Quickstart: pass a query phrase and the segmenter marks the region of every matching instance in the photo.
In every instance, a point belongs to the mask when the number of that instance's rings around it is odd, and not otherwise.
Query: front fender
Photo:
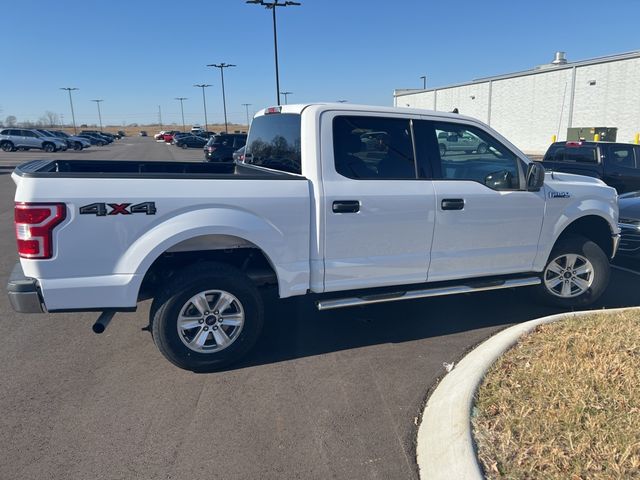
[[[285,297],[305,292],[308,288],[309,274],[308,258],[301,255],[308,247],[308,238],[285,236],[283,231],[263,218],[243,210],[226,207],[211,207],[185,212],[172,217],[152,228],[134,242],[117,263],[114,273],[137,273],[141,279],[154,261],[170,248],[186,240],[207,235],[219,235],[234,236],[251,243],[262,251],[274,267],[278,280],[280,296]]]
[[[605,220],[608,225],[612,235],[620,232],[617,224],[618,214],[618,209],[616,200],[614,195],[611,199],[598,197],[575,199],[569,199],[567,204],[558,199],[547,200],[547,208],[540,240],[540,247],[534,263],[534,271],[542,271],[556,242],[562,233],[574,222],[584,217],[595,216]]]

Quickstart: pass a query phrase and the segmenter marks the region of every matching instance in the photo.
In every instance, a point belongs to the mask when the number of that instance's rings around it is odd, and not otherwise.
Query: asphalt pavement
[[[12,311],[5,294],[0,294],[0,479],[284,479],[392,479],[417,478],[415,455],[417,419],[429,390],[444,373],[443,362],[458,361],[464,353],[495,332],[513,324],[559,311],[532,303],[526,290],[481,293],[386,304],[318,313],[306,298],[278,301],[271,295],[268,299],[265,331],[255,351],[244,363],[224,372],[200,375],[175,368],[160,355],[146,330],[149,302],[142,303],[136,313],[117,314],[105,333],[99,336],[90,331],[97,314],[18,315]],[[107,147],[48,155],[37,152],[0,153],[0,285],[4,286],[16,259],[12,218],[14,186],[8,173],[19,162],[48,157],[94,159],[201,160],[201,149],[182,150],[144,138],[131,137]],[[596,308],[639,305],[640,275],[614,269],[610,287]]]

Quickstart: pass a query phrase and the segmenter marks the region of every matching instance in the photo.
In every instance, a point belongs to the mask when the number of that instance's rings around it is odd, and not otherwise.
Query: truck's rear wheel
[[[610,274],[610,268],[607,256],[597,244],[581,236],[571,236],[558,242],[550,256],[541,278],[542,282],[538,289],[539,294],[545,302],[566,308],[587,306],[595,302],[604,292],[608,286]]]
[[[154,300],[151,311],[152,332],[155,343],[163,355],[178,367],[195,371],[215,371],[238,361],[253,347],[261,332],[263,321],[263,307],[261,295],[248,277],[239,270],[228,265],[211,262],[187,268],[170,281],[163,290]]]

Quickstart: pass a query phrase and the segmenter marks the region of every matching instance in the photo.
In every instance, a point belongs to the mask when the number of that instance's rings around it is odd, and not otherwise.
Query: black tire
[[[82,151],[83,149],[83,145],[79,142],[75,142],[73,145],[73,149],[76,151]]]
[[[542,283],[536,287],[536,293],[538,298],[545,303],[565,308],[584,307],[596,302],[606,289],[609,283],[610,275],[610,266],[608,257],[596,243],[584,237],[576,235],[560,239],[553,248],[541,277]],[[549,270],[552,263],[558,258],[562,264],[562,256],[569,254],[574,254],[585,259],[592,265],[592,277],[590,286],[579,294],[577,285],[573,285],[571,278],[560,277],[557,273]],[[560,296],[560,292],[555,292],[548,288],[546,280],[552,283],[561,278],[565,278],[558,288],[562,289],[562,283],[568,283],[570,290],[576,288],[575,296],[567,297]],[[585,274],[580,277],[582,281],[588,281],[590,277]],[[568,271],[564,275],[572,274]]]
[[[173,364],[183,369],[201,372],[211,372],[227,367],[243,358],[255,344],[261,332],[263,324],[263,301],[259,291],[247,276],[235,267],[215,262],[208,262],[186,268],[169,281],[154,299],[150,314],[151,330],[154,341],[161,353]],[[184,306],[195,295],[209,290],[222,290],[234,296],[240,302],[244,315],[244,322],[238,334],[228,346],[219,351],[203,353],[192,350],[184,344],[178,332],[178,317]]]
[[[45,142],[42,147],[44,151],[48,153],[55,152],[56,150],[56,149],[55,145],[51,143]]]
[[[9,141],[5,141],[7,142],[3,142],[0,146],[4,152],[10,152],[15,151],[15,147],[13,143]]]
[[[446,146],[443,144],[439,144],[439,146],[440,156],[443,157],[446,153]]]
[[[485,143],[480,143],[478,146],[477,150],[476,150],[478,154],[483,154],[487,152],[488,148],[487,144]]]
[[[189,146],[185,143],[183,143],[180,145],[183,149],[187,149],[188,147]]]

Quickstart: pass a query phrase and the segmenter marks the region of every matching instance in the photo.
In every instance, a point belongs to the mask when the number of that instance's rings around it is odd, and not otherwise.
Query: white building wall
[[[557,135],[559,140],[566,138],[566,131],[569,124],[569,110],[571,91],[571,81],[572,69],[551,71],[525,76],[493,81],[490,125],[525,152],[545,152],[552,139],[552,135]]]
[[[632,141],[636,133],[640,132],[640,58],[626,58],[610,61],[564,68],[540,69],[534,73],[396,96],[394,103],[401,108],[407,106],[448,112],[457,107],[461,113],[488,123],[522,150],[531,153],[544,153],[552,140],[552,135],[557,135],[557,140],[565,140],[568,126],[579,127],[618,127],[618,141],[627,142]],[[588,85],[591,80],[596,80],[596,85]],[[575,89],[572,100],[572,84]],[[575,84],[572,79],[575,71]]]
[[[577,127],[618,127],[617,141],[626,142],[632,141],[636,133],[640,131],[640,58],[622,61],[593,65],[577,68],[576,73],[575,95],[572,126]],[[595,81],[596,85],[589,85],[589,81]]]

